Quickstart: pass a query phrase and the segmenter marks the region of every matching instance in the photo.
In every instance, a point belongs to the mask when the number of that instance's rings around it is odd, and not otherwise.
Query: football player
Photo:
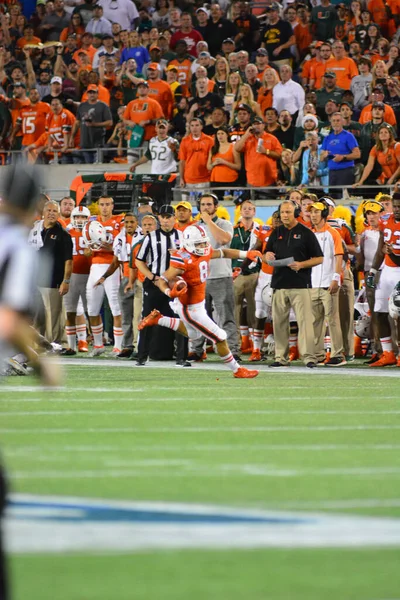
[[[105,352],[103,340],[103,325],[100,313],[105,293],[106,293],[114,321],[113,333],[114,337],[114,345],[113,354],[121,353],[123,335],[121,313],[119,298],[120,274],[118,269],[99,286],[95,285],[113,261],[113,240],[120,232],[123,215],[113,216],[114,203],[112,198],[107,196],[101,196],[98,201],[99,215],[96,220],[101,223],[107,232],[108,236],[108,244],[102,244],[100,249],[87,248],[84,252],[85,256],[93,258],[87,285],[87,294],[88,312],[94,340],[93,356],[99,356]]]
[[[61,354],[71,356],[76,354],[76,337],[79,326],[79,333],[83,335],[84,339],[79,339],[82,335],[78,336],[78,350],[87,352],[86,331],[86,325],[83,313],[87,311],[86,288],[91,264],[92,260],[90,256],[85,255],[86,244],[82,232],[83,228],[90,218],[90,213],[89,209],[83,206],[78,206],[71,211],[71,222],[68,227],[68,231],[71,236],[73,244],[73,265],[70,284],[68,293],[64,297],[64,305],[66,312],[66,328],[65,326],[68,347],[61,351]],[[77,317],[80,321],[78,326]],[[79,306],[83,306],[79,311]]]
[[[389,318],[389,298],[393,290],[400,280],[400,195],[393,197],[393,214],[385,221],[381,222],[380,228],[381,232],[377,250],[370,270],[366,280],[367,287],[376,287],[374,309],[377,314],[379,332],[382,349],[382,355],[380,359],[370,365],[370,367],[380,367],[394,365],[400,366],[400,357],[396,357],[393,351]],[[378,271],[381,267],[384,260],[379,283],[375,285],[375,278]]]
[[[257,376],[259,372],[240,367],[231,352],[226,341],[227,335],[207,314],[205,306],[206,281],[208,276],[210,259],[227,258],[247,258],[251,261],[255,261],[263,255],[258,251],[244,251],[232,249],[221,248],[217,250],[212,250],[207,234],[201,226],[192,225],[186,228],[183,234],[183,249],[172,252],[169,269],[160,277],[156,284],[167,296],[176,299],[174,303],[174,311],[179,315],[179,319],[163,316],[159,311],[154,310],[141,321],[138,328],[141,330],[148,326],[159,325],[173,330],[193,339],[203,335],[216,345],[217,352],[223,361],[233,372],[235,378],[252,378]],[[182,277],[183,281],[177,280],[170,290],[170,282],[174,282],[178,277]]]

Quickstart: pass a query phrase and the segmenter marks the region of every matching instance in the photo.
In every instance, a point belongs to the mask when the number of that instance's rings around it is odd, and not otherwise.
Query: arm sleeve
[[[150,248],[150,237],[148,234],[144,239],[140,248],[137,254],[136,258],[145,262]]]

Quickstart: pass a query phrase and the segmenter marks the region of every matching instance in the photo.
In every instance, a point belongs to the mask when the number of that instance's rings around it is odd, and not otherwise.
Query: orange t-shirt
[[[86,49],[81,48],[75,51],[72,57],[78,65],[79,66],[81,66],[81,61],[79,57],[79,53],[83,51],[89,57],[91,64],[93,61],[94,55],[96,54],[97,50],[92,46],[90,46]]]
[[[185,224],[180,224],[177,220],[175,223],[174,228],[180,231],[184,231],[187,227],[196,223],[196,221],[192,219],[189,222]]]
[[[71,228],[69,228],[68,231],[71,236],[73,247],[73,267],[72,272],[76,274],[89,274],[92,261],[92,257],[87,257],[83,254],[86,247],[85,242],[82,235],[82,230]]]
[[[359,75],[358,69],[356,64],[352,58],[345,57],[340,60],[336,60],[335,58],[330,58],[326,63],[326,71],[332,72],[336,74],[336,83],[337,87],[347,90],[349,90],[351,84],[352,78]]]
[[[99,215],[96,220],[100,222],[106,230],[106,231],[112,235],[113,239],[120,233],[123,221],[124,215],[116,215],[118,216],[113,216],[109,219],[105,221],[102,221]],[[92,264],[111,264],[114,254],[112,249],[110,250],[101,249],[99,250],[94,250],[93,255]],[[113,240],[110,241],[111,245]]]
[[[22,134],[23,134],[22,145],[27,146],[36,142],[41,135],[45,133],[47,116],[51,113],[50,106],[46,103],[39,101],[37,104],[33,105],[32,104],[20,109],[18,118],[16,122],[21,124]]]
[[[324,62],[320,61],[316,61],[313,65],[310,66],[310,79],[314,80],[314,88],[319,90],[322,86],[323,77],[327,69],[327,62],[329,61]]]
[[[211,182],[229,183],[234,182],[238,179],[238,171],[235,170],[223,164],[214,166],[211,172]],[[212,161],[217,158],[221,158],[229,162],[234,162],[233,144],[231,144],[227,152],[223,153],[217,153],[212,157]]]
[[[314,57],[304,62],[303,65],[301,74],[302,78],[306,78],[308,80],[312,79],[311,78],[311,74],[312,68],[320,61],[317,61],[316,57]]]
[[[148,80],[149,88],[149,97],[157,101],[160,105],[163,111],[164,115],[166,119],[171,119],[174,101],[173,95],[170,86],[167,82],[160,80],[156,81],[152,81]]]
[[[381,0],[369,0],[367,6],[367,10],[372,13],[372,22],[380,26],[385,25],[387,21],[387,15],[385,7],[385,3]]]
[[[382,168],[382,172],[378,180],[379,182],[383,184],[392,177],[395,172],[400,165],[400,143],[395,143],[393,147],[389,148],[386,153],[382,151],[378,151],[376,145],[372,148],[369,155],[374,157]]]
[[[78,46],[80,46],[81,40],[82,35],[85,33],[85,27],[81,26],[78,26],[72,33],[76,34],[76,39]],[[61,32],[60,37],[60,41],[62,42],[66,42],[68,37],[70,33],[69,27],[65,27]]]
[[[380,222],[379,226],[381,231],[383,231],[384,241],[391,244],[395,254],[400,256],[400,222],[396,222],[392,213],[387,220],[383,222]],[[389,254],[385,254],[385,260],[384,258],[385,265],[392,267],[398,267],[391,258]]]
[[[257,238],[261,241],[262,245],[261,253],[264,254],[265,252],[268,240],[273,230],[273,228],[267,225],[263,225],[260,229],[254,231]],[[272,267],[263,261],[261,267],[262,272],[272,275],[273,273],[273,267]]]
[[[67,109],[63,109],[59,115],[55,115],[54,113],[50,112],[47,118],[46,130],[50,137],[52,142],[51,145],[56,148],[62,147],[64,143],[64,133],[70,133],[74,124],[76,119],[74,115],[69,111]]]
[[[154,121],[165,116],[159,102],[153,99],[148,97],[144,99],[135,99],[128,103],[123,116],[124,119],[132,121],[139,125],[141,121],[153,120]],[[145,125],[144,140],[147,141],[156,135],[155,124]]]
[[[173,65],[177,67],[178,71],[178,78],[177,80],[182,87],[182,91],[185,96],[190,96],[190,88],[192,75],[191,71],[192,61],[187,58],[182,61],[177,60],[179,59],[174,59],[169,62],[168,65],[169,66]]]
[[[213,138],[202,133],[201,134],[200,138],[196,140],[191,134],[184,137],[181,143],[179,154],[179,159],[185,161],[184,178],[185,182],[191,184],[210,182],[210,173],[207,168],[208,156],[214,142]]]
[[[304,24],[298,23],[294,30],[294,34],[296,41],[296,45],[300,51],[305,51],[309,47],[313,40],[312,35],[310,31],[310,24]]]
[[[108,89],[102,85],[98,83],[98,100],[103,102],[109,106],[110,104],[110,93]],[[82,94],[81,102],[85,102],[88,100],[88,96],[86,91]]]
[[[35,36],[33,36],[31,40],[28,41],[25,37],[22,37],[18,39],[17,43],[17,47],[21,49],[25,47],[25,45],[30,44],[36,44],[36,45],[41,43],[41,39]]]
[[[27,99],[23,101],[18,99],[13,99],[11,102],[10,109],[12,121],[13,129],[16,124],[20,114],[21,109],[24,108],[28,107],[32,104],[28,98]],[[16,137],[22,137],[23,133],[20,129],[16,135]]]
[[[310,229],[312,228],[312,225],[311,221],[307,221],[300,215],[301,216],[297,217],[297,221]]]
[[[273,89],[269,89],[265,87],[262,87],[259,89],[257,101],[260,106],[261,112],[264,115],[266,109],[272,107],[273,97]]]
[[[396,118],[393,109],[389,104],[385,104],[384,114],[383,118],[385,122],[391,125],[396,129],[397,127]],[[359,119],[359,123],[363,125],[364,124],[372,120],[372,104],[369,104],[363,108],[360,115]]]
[[[184,306],[200,303],[205,300],[206,282],[209,271],[209,262],[211,258],[211,253],[206,256],[197,256],[188,252],[184,249],[173,252],[170,259],[170,266],[184,271],[182,277],[187,284],[187,292],[178,298]]]
[[[257,152],[258,138],[252,136],[246,141],[244,149],[245,165],[247,176],[247,180],[250,185],[260,187],[272,185],[276,183],[278,174],[277,167],[277,162],[266,154]],[[283,149],[278,139],[272,135],[264,132],[262,136],[263,144],[264,148],[276,152],[280,155]]]

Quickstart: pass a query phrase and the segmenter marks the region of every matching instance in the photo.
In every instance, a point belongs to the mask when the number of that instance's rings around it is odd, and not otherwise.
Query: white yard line
[[[66,410],[12,411],[0,411],[1,416],[23,417],[28,416],[47,416],[96,415],[157,415],[161,417],[164,415],[262,415],[285,415],[288,417],[292,415],[357,415],[400,415],[400,410],[366,411],[351,411],[345,410],[341,411],[323,410],[315,410],[293,411],[265,410],[197,410],[165,410],[161,411],[153,410],[143,410],[139,409],[133,410],[96,410],[95,414],[93,410],[87,409],[86,410],[78,409],[76,410]]]

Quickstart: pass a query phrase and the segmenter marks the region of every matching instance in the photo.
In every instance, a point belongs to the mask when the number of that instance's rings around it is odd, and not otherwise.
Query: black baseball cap
[[[174,208],[170,205],[162,205],[159,210],[159,215],[162,216],[175,216],[175,212]]]
[[[222,44],[227,44],[227,43],[235,45],[235,43],[233,39],[231,38],[225,38],[227,39],[223,40]]]
[[[334,72],[328,71],[326,73],[325,71],[324,77],[327,78],[336,78],[336,74]]]
[[[260,117],[256,116],[253,120],[253,123],[260,123],[265,124],[264,120]]]
[[[377,101],[379,102],[375,102],[372,104],[372,108],[378,108],[384,110],[385,110],[385,106],[383,102]]]
[[[237,110],[237,111],[241,110],[245,110],[246,111],[250,114],[254,113],[253,112],[251,108],[248,104],[242,103],[238,105]]]

